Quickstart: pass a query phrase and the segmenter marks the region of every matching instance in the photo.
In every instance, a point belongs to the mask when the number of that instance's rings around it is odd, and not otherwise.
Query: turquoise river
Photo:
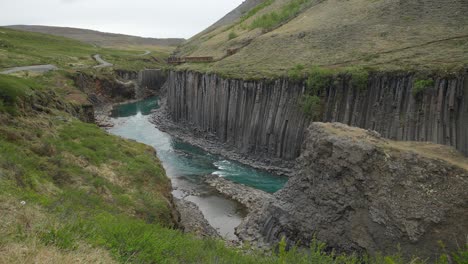
[[[173,194],[176,198],[183,199],[193,202],[198,206],[210,224],[217,229],[220,234],[228,239],[236,239],[234,229],[241,221],[243,214],[237,204],[214,192],[204,184],[201,177],[210,174],[214,174],[236,182],[272,193],[280,189],[286,183],[287,178],[270,174],[233,161],[227,160],[220,156],[211,154],[194,146],[180,141],[161,131],[149,121],[151,110],[158,108],[158,98],[153,97],[139,102],[120,105],[114,108],[111,116],[115,127],[108,129],[110,133],[140,142],[154,147],[158,157],[162,162],[167,174],[171,179],[174,190]]]

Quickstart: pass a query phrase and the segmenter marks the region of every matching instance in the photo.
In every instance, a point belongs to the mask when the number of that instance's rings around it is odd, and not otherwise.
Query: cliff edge
[[[284,235],[289,245],[300,243],[306,245],[315,237],[338,251],[366,251],[372,254],[379,252],[387,254],[395,253],[399,244],[403,254],[407,256],[416,255],[433,259],[440,250],[439,241],[443,242],[448,250],[455,250],[466,242],[468,231],[468,205],[467,193],[468,185],[468,160],[459,153],[449,147],[427,143],[400,142],[383,139],[377,132],[354,128],[338,123],[312,123],[308,128],[303,151],[298,161],[298,171],[283,189],[276,193],[273,201],[265,203],[264,207],[258,211],[251,213],[237,231],[242,239],[262,243],[277,243]]]

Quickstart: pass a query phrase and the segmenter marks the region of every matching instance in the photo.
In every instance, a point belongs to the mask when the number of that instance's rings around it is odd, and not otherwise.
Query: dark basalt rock
[[[271,82],[261,81],[262,82],[223,79],[213,74],[206,75],[192,72],[170,72],[167,84],[167,104],[169,113],[173,121],[188,125],[216,136],[218,140],[228,146],[234,147],[241,153],[255,154],[255,159],[263,157],[274,157],[289,160],[295,159],[299,155],[303,136],[304,127],[308,121],[301,111],[298,106],[298,100],[303,92],[303,87],[299,85],[294,85],[283,79]]]
[[[286,79],[250,81],[225,79],[213,74],[204,74],[192,72],[170,72],[167,84],[167,101],[169,114],[173,121],[216,136],[217,140],[228,148],[235,148],[239,153],[249,154],[252,159],[280,158],[286,160],[293,160],[299,156],[305,130],[309,123],[299,106],[299,101],[305,90],[305,85],[300,82],[292,82]],[[450,76],[433,76],[434,85],[425,89],[419,96],[413,96],[414,75],[405,73],[379,73],[371,74],[366,87],[354,87],[351,76],[336,76],[331,85],[320,92],[324,105],[320,120],[326,122],[338,122],[379,132],[384,137],[397,140],[426,141],[452,146],[468,156],[468,80],[466,72]]]
[[[438,241],[443,241],[448,251],[455,250],[466,242],[468,231],[468,202],[466,190],[468,190],[468,160],[452,149],[446,146],[415,142],[409,143],[392,141],[381,138],[376,132],[371,132],[337,123],[312,123],[308,130],[304,148],[298,162],[298,173],[289,180],[285,187],[274,195],[275,199],[264,204],[263,208],[251,213],[237,230],[239,237],[252,243],[275,245],[284,236],[291,246],[297,243],[307,246],[314,236],[335,250],[347,252],[366,251],[372,254],[379,252],[390,255],[396,252],[399,244],[401,251],[406,256],[414,255],[434,259],[440,252]]]

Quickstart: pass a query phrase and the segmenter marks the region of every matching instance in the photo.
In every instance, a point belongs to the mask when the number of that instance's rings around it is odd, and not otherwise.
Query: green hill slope
[[[150,54],[141,56],[147,47],[106,48],[98,47],[82,42],[68,38],[38,33],[14,30],[0,26],[0,71],[7,68],[42,64],[53,64],[62,69],[75,70],[81,70],[89,68],[98,64],[92,58],[92,54],[101,54],[103,58],[113,64],[115,68],[133,70],[145,68],[157,68],[166,67],[165,58],[167,58],[172,48],[168,48],[152,47]]]
[[[108,47],[138,46],[176,46],[182,43],[185,39],[177,38],[167,38],[163,39],[153,38],[147,38],[120,34],[108,33],[92,30],[76,28],[28,25],[14,25],[6,27],[13,29],[48,34],[70,38],[91,44]]]
[[[234,77],[263,77],[283,75],[294,66],[300,64],[307,66],[314,65],[333,68],[356,66],[371,67],[378,70],[419,69],[447,69],[463,67],[468,61],[468,2],[461,0],[448,0],[443,2],[435,0],[407,1],[390,0],[266,0],[227,25],[221,24],[201,33],[191,39],[179,49],[178,56],[214,56],[218,61],[210,65],[185,65],[181,67],[203,71],[215,71]],[[238,49],[234,55],[227,57],[228,49]]]

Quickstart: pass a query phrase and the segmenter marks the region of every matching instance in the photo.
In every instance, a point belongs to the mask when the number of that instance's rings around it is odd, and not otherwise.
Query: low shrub
[[[307,89],[308,93],[312,95],[316,95],[320,92],[324,90],[327,86],[331,85],[331,84],[333,80],[334,72],[331,70],[318,67],[312,67],[312,68],[309,72],[309,76],[306,83],[307,85]]]
[[[320,117],[322,109],[322,100],[316,95],[304,95],[300,101],[300,105],[302,110],[305,115],[313,120],[317,120]]]
[[[413,84],[413,87],[412,92],[414,97],[416,97],[421,94],[428,88],[434,86],[434,81],[431,79],[416,79]]]
[[[352,79],[351,80],[351,85],[354,87],[358,88],[359,91],[366,91],[368,86],[369,73],[367,70],[359,68],[357,69],[352,68],[354,69],[348,69],[346,72],[350,74]]]
[[[298,81],[305,78],[303,70],[305,69],[304,65],[300,64],[298,64],[293,67],[293,68],[288,71],[288,75],[289,79],[296,81]]]
[[[231,40],[238,37],[238,35],[233,31],[231,31],[228,36],[228,39]]]

